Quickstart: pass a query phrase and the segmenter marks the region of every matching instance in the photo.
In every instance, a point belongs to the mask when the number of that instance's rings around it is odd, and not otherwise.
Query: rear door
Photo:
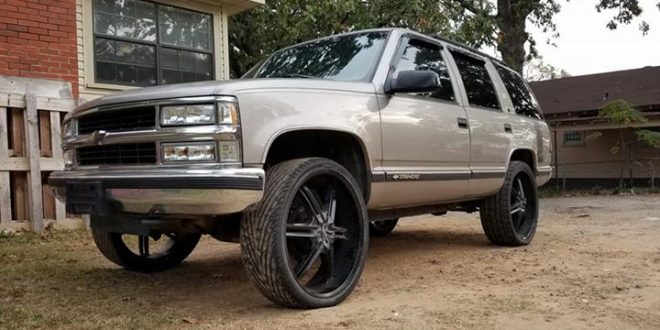
[[[514,150],[523,149],[533,151],[536,156],[536,165],[535,169],[540,177],[541,182],[548,179],[551,173],[550,162],[551,164],[550,133],[548,128],[543,118],[540,107],[533,95],[531,89],[525,82],[519,74],[499,64],[494,63],[494,66],[499,74],[503,85],[508,92],[511,105],[509,112],[511,117],[510,120],[514,136],[512,143]]]
[[[503,111],[503,95],[499,95],[494,79],[497,73],[488,59],[457,48],[451,48],[451,54],[465,94],[463,95],[471,132],[470,168],[472,173],[469,188],[469,196],[476,197],[491,195],[498,191],[503,183],[511,147],[512,129],[509,120],[510,116]]]
[[[436,72],[441,77],[442,88],[436,92],[416,94],[399,94],[381,97],[381,118],[383,142],[383,169],[386,174],[385,194],[377,207],[424,205],[462,199],[467,195],[469,186],[470,134],[467,125],[466,109],[458,103],[454,73],[449,70],[446,60],[447,55],[440,43],[418,37],[404,36],[393,62],[391,78],[396,78],[399,72],[409,70],[430,70]]]

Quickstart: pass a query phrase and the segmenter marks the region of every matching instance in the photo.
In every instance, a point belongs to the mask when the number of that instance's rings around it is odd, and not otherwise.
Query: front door
[[[436,72],[441,77],[442,89],[431,93],[413,94],[399,94],[381,97],[381,116],[383,143],[383,169],[386,179],[384,195],[374,207],[384,208],[390,206],[410,206],[449,202],[465,197],[468,193],[470,173],[469,167],[470,157],[470,133],[465,109],[457,102],[455,86],[452,82],[452,75],[446,64],[442,45],[428,40],[404,37],[394,62],[392,78],[396,79],[399,72],[409,70],[430,70]]]

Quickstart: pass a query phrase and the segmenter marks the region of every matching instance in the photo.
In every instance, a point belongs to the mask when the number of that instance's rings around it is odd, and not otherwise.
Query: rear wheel
[[[147,273],[164,271],[172,268],[178,265],[190,255],[200,240],[201,235],[197,234],[187,234],[165,233],[152,234],[148,236],[143,236],[106,232],[92,227],[92,236],[98,248],[105,257],[116,264],[130,270]]]
[[[530,244],[535,234],[538,220],[538,199],[534,173],[527,163],[517,161],[512,161],[508,170],[503,187],[496,195],[484,200],[480,211],[482,226],[487,237],[492,243],[507,246],[518,246]]]
[[[367,256],[368,236],[366,208],[359,188],[351,174],[338,164],[327,159],[317,158],[308,158],[282,162],[271,168],[268,172],[264,199],[252,209],[244,214],[240,236],[243,260],[248,274],[262,293],[276,303],[295,308],[318,308],[336,305],[348,296],[359,280]]]
[[[397,225],[399,218],[394,219],[375,221],[370,221],[369,225],[370,235],[373,237],[380,237],[389,235],[393,231]]]

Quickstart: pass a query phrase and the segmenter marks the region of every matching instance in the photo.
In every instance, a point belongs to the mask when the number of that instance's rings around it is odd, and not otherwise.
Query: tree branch
[[[475,14],[481,14],[482,12],[481,10],[476,7],[475,7],[473,2],[468,0],[455,0],[461,7]]]

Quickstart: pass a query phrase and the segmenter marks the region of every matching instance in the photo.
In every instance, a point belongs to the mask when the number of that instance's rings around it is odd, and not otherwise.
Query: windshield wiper
[[[290,73],[279,76],[282,78],[297,78],[314,79],[321,79],[321,78],[314,76],[296,73]]]

